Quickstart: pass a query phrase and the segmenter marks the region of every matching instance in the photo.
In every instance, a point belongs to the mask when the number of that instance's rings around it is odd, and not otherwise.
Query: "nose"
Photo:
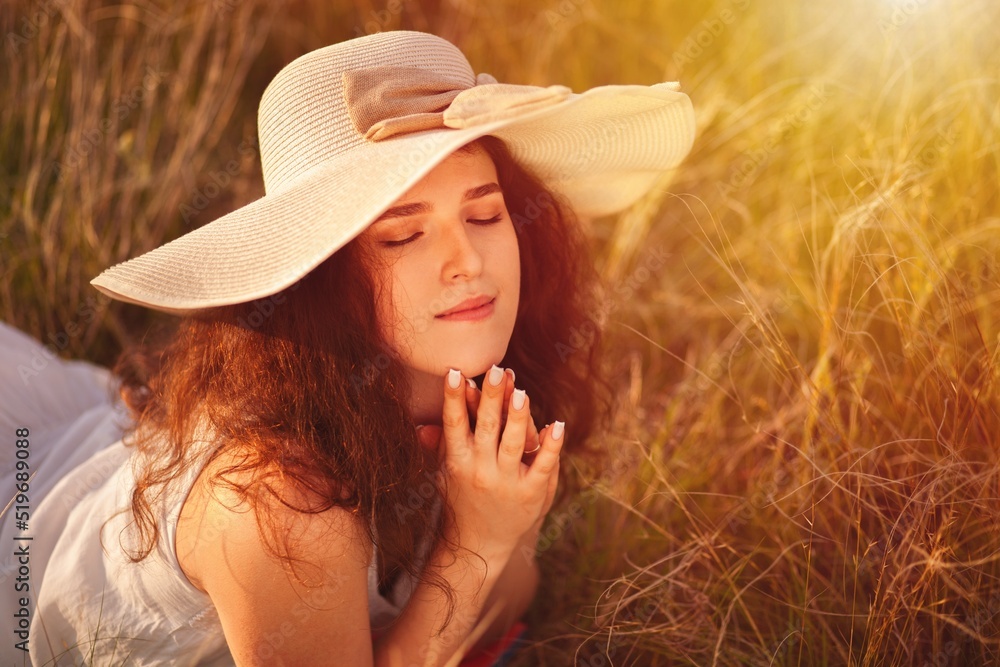
[[[451,225],[443,236],[442,241],[444,261],[442,267],[442,278],[447,282],[458,279],[478,276],[483,268],[483,258],[482,253],[468,233],[467,225],[463,223]]]

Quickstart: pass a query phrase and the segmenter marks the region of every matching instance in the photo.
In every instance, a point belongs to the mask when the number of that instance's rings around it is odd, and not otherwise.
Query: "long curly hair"
[[[135,563],[147,557],[162,534],[152,507],[165,486],[195,465],[191,443],[201,418],[210,423],[216,444],[209,461],[226,452],[239,452],[238,463],[220,469],[209,482],[230,488],[254,508],[262,537],[272,554],[293,566],[297,559],[270,510],[276,501],[299,512],[320,512],[338,506],[364,519],[379,555],[381,589],[403,572],[441,587],[453,598],[447,584],[419,566],[422,542],[442,539],[442,523],[436,509],[443,497],[433,483],[438,461],[419,445],[407,402],[409,388],[404,370],[381,337],[375,302],[381,295],[360,245],[352,241],[294,285],[270,297],[236,305],[215,308],[181,320],[168,345],[149,344],[123,354],[114,369],[122,381],[122,394],[136,421],[126,440],[142,454],[130,507],[139,541],[129,556]],[[518,385],[530,394],[532,415],[539,427],[558,419],[566,421],[566,452],[600,454],[586,442],[601,419],[608,417],[610,398],[600,374],[600,331],[596,324],[597,278],[585,239],[570,208],[513,159],[504,144],[496,137],[483,137],[458,150],[485,149],[492,159],[518,237],[521,266],[521,296],[515,326],[503,365],[515,369]],[[297,497],[313,499],[305,507],[280,492],[291,482]]]

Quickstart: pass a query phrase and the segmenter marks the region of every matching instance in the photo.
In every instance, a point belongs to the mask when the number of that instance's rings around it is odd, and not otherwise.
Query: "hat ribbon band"
[[[381,66],[344,71],[343,75],[344,95],[352,125],[369,140],[378,141],[401,134],[437,129],[462,129],[514,117],[561,102],[571,94],[569,87],[558,85],[545,87],[499,83],[490,74],[478,73],[473,85],[469,86],[453,77],[422,68],[397,66]]]

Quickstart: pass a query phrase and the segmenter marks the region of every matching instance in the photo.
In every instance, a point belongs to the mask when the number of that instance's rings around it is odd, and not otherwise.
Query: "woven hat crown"
[[[367,141],[351,121],[344,94],[343,73],[351,70],[382,66],[415,67],[446,76],[469,86],[475,85],[476,77],[468,61],[458,48],[440,37],[420,32],[395,31],[391,33],[379,33],[322,48],[300,57],[285,67],[272,81],[263,94],[258,113],[258,127],[265,191],[269,194],[276,192],[300,175],[328,160],[361,147]]]

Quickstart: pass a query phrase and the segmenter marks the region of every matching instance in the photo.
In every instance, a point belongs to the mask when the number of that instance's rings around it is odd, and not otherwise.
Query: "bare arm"
[[[563,443],[547,427],[540,435],[534,430],[526,395],[514,396],[513,375],[505,372],[498,385],[486,383],[481,394],[469,405],[469,395],[464,383],[445,388],[443,429],[438,451],[443,460],[445,498],[454,511],[453,524],[447,528],[455,541],[486,560],[485,570],[478,573],[485,585],[470,605],[448,627],[448,651],[461,653],[493,643],[524,613],[534,596],[539,577],[534,558],[538,532],[552,502],[558,482],[559,453]],[[541,444],[539,453],[530,467],[521,461],[527,440]],[[438,623],[444,614],[444,595],[438,593],[425,613],[437,614]],[[475,434],[469,431],[469,407],[478,414]],[[415,665],[439,664],[429,652]],[[438,630],[425,618],[420,631]],[[478,641],[468,641],[474,628]],[[409,604],[401,617],[411,611]],[[424,429],[424,437],[434,429]]]
[[[515,546],[511,556],[485,601],[474,630],[477,639],[472,644],[472,651],[489,647],[506,634],[512,625],[524,615],[535,597],[540,579],[540,574],[535,557],[540,530],[544,520],[544,515],[530,530],[523,535]],[[429,448],[437,448],[442,428],[433,426],[422,426],[418,433],[422,445]],[[541,437],[530,418],[527,424],[525,451],[534,451],[538,449]],[[481,395],[477,386],[473,384],[466,391],[466,401],[471,415],[479,409]],[[514,374],[508,370],[503,399],[505,404],[509,403],[514,390]],[[554,494],[558,479],[552,479],[549,490],[550,494]],[[506,408],[502,417],[506,420],[507,414]]]
[[[212,500],[198,518],[208,529],[194,547],[189,574],[212,598],[237,665],[336,664],[423,667],[457,664],[467,647],[468,636],[499,581],[535,585],[520,547],[537,528],[550,506],[557,482],[561,440],[543,432],[541,450],[530,468],[521,463],[529,415],[527,405],[511,412],[499,440],[502,385],[484,392],[475,435],[471,433],[462,389],[446,390],[444,437],[446,441],[446,499],[453,511],[453,521],[445,528],[449,539],[434,549],[427,564],[443,577],[454,595],[454,615],[445,626],[448,595],[432,584],[421,581],[393,626],[372,646],[368,615],[368,571],[373,553],[362,520],[340,507],[317,514],[302,514],[276,503],[278,525],[286,528],[300,566],[295,571],[306,583],[290,575],[286,565],[269,553],[259,533],[254,513],[230,499]],[[531,601],[528,593],[517,602],[509,598],[511,609]],[[503,588],[496,595],[509,596]],[[456,552],[450,544],[462,545]]]
[[[474,649],[485,648],[500,639],[516,621],[523,616],[531,604],[537,591],[540,575],[534,555],[538,537],[538,529],[533,529],[523,536],[486,600],[483,612],[488,612],[496,605],[500,605],[499,612],[478,641],[474,644]]]
[[[306,583],[296,580],[287,567],[265,549],[253,513],[220,490],[221,499],[209,498],[199,507],[200,539],[187,559],[189,576],[210,595],[219,615],[229,648],[237,665],[376,665],[390,667],[441,666],[466,648],[465,643],[496,583],[511,575],[504,564],[523,557],[499,552],[476,555],[437,547],[427,563],[452,586],[456,613],[442,633],[448,600],[442,590],[421,582],[391,629],[372,646],[368,615],[368,574],[373,548],[361,523],[347,510],[332,509],[320,514],[299,514],[280,505],[271,509],[285,513],[281,518],[295,538],[295,556],[310,564],[297,566],[296,572]]]
[[[436,667],[460,660],[464,652],[466,639],[472,630],[490,593],[499,581],[505,558],[503,554],[477,556],[467,552],[456,554],[443,546],[433,552],[427,566],[434,569],[450,583],[454,592],[455,611],[447,626],[444,625],[448,609],[448,601],[445,593],[431,584],[422,581],[414,591],[404,609],[386,634],[379,639],[374,648],[375,657],[374,664],[379,667]]]
[[[254,513],[223,489],[216,489],[217,496],[204,496],[192,515],[197,536],[186,552],[185,571],[193,583],[209,595],[217,611],[230,650],[237,665],[372,665],[368,607],[368,571],[373,548],[363,524],[351,513],[338,507],[319,514],[300,514],[276,502],[272,509],[298,545],[294,555],[306,562],[297,565],[294,577],[287,565],[269,553],[259,533]]]

